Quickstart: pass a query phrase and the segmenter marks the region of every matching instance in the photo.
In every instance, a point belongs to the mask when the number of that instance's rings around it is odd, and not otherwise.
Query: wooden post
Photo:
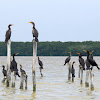
[[[80,84],[83,84],[83,69],[81,65],[81,67],[80,71],[81,69],[80,73],[81,75],[80,80]]]
[[[89,76],[90,70],[86,70],[86,75],[85,86],[88,87],[89,87]]]
[[[93,90],[94,90],[93,79],[94,76],[92,70],[90,70],[90,89]]]
[[[81,71],[80,67],[81,67],[79,64],[79,67],[78,78],[80,78],[80,69]]]
[[[11,76],[12,82],[12,87],[15,87],[15,83],[16,75],[16,71],[13,71],[11,74],[12,78]]]
[[[72,74],[72,82],[74,82],[74,78]]]
[[[69,65],[68,70],[68,81],[71,81],[71,62],[69,62],[68,67]]]
[[[36,61],[37,49],[37,43],[33,38],[33,61],[32,70],[32,74],[33,86],[33,90],[35,93],[36,89],[36,75],[35,71]]]
[[[6,86],[9,87],[10,76],[10,72],[11,60],[11,40],[9,39],[7,43],[7,82]]]
[[[23,89],[24,78],[22,74],[21,75],[21,80],[20,85],[20,89]]]

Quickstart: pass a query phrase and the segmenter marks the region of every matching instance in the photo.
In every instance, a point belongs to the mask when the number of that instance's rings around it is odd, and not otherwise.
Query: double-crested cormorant
[[[18,72],[17,63],[15,60],[15,56],[19,54],[17,53],[15,54],[13,54],[13,60],[11,62],[11,68],[10,66],[11,72],[15,71],[16,72],[16,76],[17,74],[19,78],[20,76]]]
[[[35,36],[35,41],[38,42],[38,32],[36,28],[35,27],[35,23],[34,22],[30,22],[33,26],[32,35],[33,33],[33,39]]]
[[[11,35],[11,30],[10,26],[12,26],[12,24],[8,25],[8,27],[9,28],[6,32],[5,38],[5,42],[6,42],[10,39]]]
[[[85,63],[83,57],[82,59],[82,54],[80,53],[76,53],[79,54],[79,62],[83,69],[84,71],[85,69]]]
[[[74,66],[75,60],[72,64],[71,73],[72,73],[72,77],[75,77],[75,71]]]
[[[39,58],[38,56],[38,64],[41,66],[39,67],[41,76],[43,76],[42,71],[43,67],[43,63],[42,62]]]
[[[91,66],[92,64],[91,71],[93,68],[93,66],[96,66],[100,71],[100,67],[99,69],[97,62],[96,64],[95,60],[89,57],[90,54],[89,51],[85,50],[83,51],[87,52],[87,59],[90,64]]]
[[[5,66],[4,65],[2,66],[3,68],[2,72],[4,76],[4,78],[7,77],[7,71],[5,70]]]
[[[26,74],[26,72],[22,69],[22,65],[20,65],[20,71],[22,74]]]
[[[68,58],[66,58],[64,66],[65,65],[66,65],[67,62],[68,64],[71,58],[71,52],[68,53],[70,54]]]

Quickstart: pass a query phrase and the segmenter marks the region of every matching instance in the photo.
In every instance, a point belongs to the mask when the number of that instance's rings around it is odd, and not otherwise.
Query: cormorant
[[[9,24],[8,27],[9,28],[6,32],[5,38],[5,42],[8,42],[9,38],[10,40],[11,34],[11,30],[10,26],[12,26],[12,24]]]
[[[22,65],[20,65],[20,72],[24,74],[26,74],[26,72],[22,69]]]
[[[75,71],[74,66],[75,60],[72,64],[71,73],[72,73],[72,77],[75,77]]]
[[[4,76],[4,78],[7,77],[7,71],[5,70],[5,66],[3,64],[2,68],[3,66],[2,72]]]
[[[79,54],[79,62],[82,67],[83,67],[83,70],[85,70],[85,63],[83,57],[82,59],[82,54],[80,53],[76,53]]]
[[[92,64],[91,71],[93,68],[93,66],[96,66],[99,71],[100,69],[100,67],[99,69],[97,62],[96,64],[95,60],[89,57],[90,54],[89,51],[85,50],[83,51],[87,52],[87,59],[90,64],[91,66]]]
[[[65,65],[66,65],[67,62],[68,64],[71,58],[71,52],[68,53],[70,54],[68,58],[66,58],[64,66]]]
[[[42,62],[39,58],[38,56],[38,64],[40,65],[39,69],[40,69],[41,78],[43,76],[42,71],[43,67],[43,63]]]
[[[33,26],[32,35],[33,33],[33,39],[35,36],[35,41],[38,42],[38,32],[36,28],[35,27],[35,23],[34,22],[30,22]]]
[[[18,53],[14,54],[13,55],[13,60],[11,62],[11,68],[10,66],[11,72],[15,71],[16,72],[16,76],[17,74],[19,78],[20,76],[18,72],[17,63],[15,60],[15,55],[18,55]]]

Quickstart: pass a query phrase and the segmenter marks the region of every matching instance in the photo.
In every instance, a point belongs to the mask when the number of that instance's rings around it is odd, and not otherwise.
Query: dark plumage
[[[85,63],[83,57],[82,59],[82,54],[80,53],[76,53],[79,54],[79,62],[83,69],[84,71],[85,69]]]
[[[14,54],[13,55],[13,60],[11,62],[11,68],[10,66],[11,72],[15,71],[16,72],[16,76],[17,74],[19,78],[20,76],[18,72],[17,63],[15,60],[15,55],[18,55],[18,53]]]
[[[35,41],[38,42],[38,32],[36,28],[35,27],[35,23],[33,22],[29,22],[32,23],[33,27],[32,33],[33,35],[33,39],[35,36]]]
[[[38,56],[38,63],[40,66],[39,70],[40,69],[41,78],[43,76],[42,71],[43,67],[43,63],[42,62],[39,58]]]
[[[97,62],[96,64],[95,60],[89,57],[89,51],[84,50],[86,53],[87,51],[87,59],[90,64],[91,66],[92,64],[91,71],[93,68],[93,66],[96,66],[100,71],[100,67],[99,69]]]
[[[5,66],[4,65],[2,66],[3,68],[2,72],[4,76],[4,78],[7,77],[7,71],[5,70]]]
[[[68,64],[71,58],[71,52],[69,52],[70,54],[68,58],[66,58],[64,66],[65,65],[66,65],[67,62]]]
[[[20,65],[20,71],[22,74],[26,74],[26,72],[22,69],[22,65]]]
[[[11,34],[11,30],[10,26],[12,26],[12,24],[11,24],[7,27],[9,28],[6,32],[5,38],[5,42],[8,42],[9,38],[10,40]]]
[[[73,77],[75,77],[75,72],[74,65],[75,61],[74,63],[73,61],[71,70],[72,76]]]

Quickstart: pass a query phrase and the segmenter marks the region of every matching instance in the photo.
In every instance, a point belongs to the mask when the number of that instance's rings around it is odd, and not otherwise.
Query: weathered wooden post
[[[81,69],[80,66],[81,68],[80,64],[79,67],[78,78],[80,78],[80,73]]]
[[[86,78],[85,83],[85,87],[89,87],[89,76],[90,70],[86,70]]]
[[[15,83],[16,77],[16,71],[13,71],[11,74],[12,83],[12,87],[15,87]]]
[[[90,70],[90,89],[93,90],[94,90],[93,79],[94,76],[92,70]]]
[[[33,39],[33,61],[32,70],[32,74],[33,86],[33,90],[35,93],[36,89],[36,72],[35,74],[36,61],[37,49],[37,41],[36,43],[35,39]]]
[[[80,84],[83,84],[83,70],[82,66],[80,66],[81,70],[80,68],[81,71],[80,72],[81,76],[80,79]]]
[[[68,81],[71,81],[71,60],[68,65]]]
[[[9,39],[7,43],[7,82],[6,86],[9,87],[9,83],[11,78],[9,77],[11,76],[10,73],[11,59],[11,40]]]

